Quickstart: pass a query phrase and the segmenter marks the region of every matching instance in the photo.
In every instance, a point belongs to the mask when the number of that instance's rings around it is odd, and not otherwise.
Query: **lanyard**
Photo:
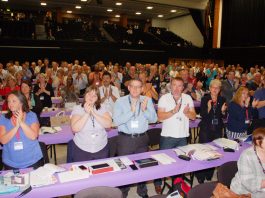
[[[11,117],[11,121],[14,127],[15,125],[16,127],[16,122],[17,122],[15,117],[13,116]],[[16,138],[19,142],[20,138],[20,135],[19,128],[16,133]]]
[[[214,103],[213,101],[212,107],[214,114],[214,118],[216,118],[216,114],[217,104],[217,99]]]
[[[246,120],[249,120],[248,108],[246,108]]]
[[[140,114],[140,111],[141,101],[139,104],[138,113],[137,118]],[[131,101],[130,95],[128,98],[130,106],[131,106],[132,102]],[[136,112],[134,112],[134,118],[136,118]],[[137,100],[136,104],[138,102]]]
[[[107,91],[108,93],[108,88],[107,88],[103,86],[103,90],[102,88],[103,92],[103,94],[104,96]],[[110,85],[109,87],[110,91],[112,91]],[[108,101],[109,99],[109,94],[107,99]]]
[[[92,121],[93,128],[95,128],[95,119],[93,115],[89,116],[91,117],[91,121]]]
[[[179,103],[180,104],[180,105],[179,109],[177,113],[180,111],[182,104],[182,98],[181,96],[180,101],[178,104],[178,102],[174,97],[172,93],[171,92],[172,97],[175,102],[176,106],[178,105]]]

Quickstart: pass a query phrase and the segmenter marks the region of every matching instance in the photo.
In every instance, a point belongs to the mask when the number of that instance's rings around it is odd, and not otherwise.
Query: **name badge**
[[[44,100],[44,96],[40,96],[40,100]]]
[[[175,118],[179,121],[182,121],[182,118],[181,117],[177,117]]]
[[[23,142],[15,142],[14,145],[14,150],[22,150],[23,148]]]
[[[212,119],[212,125],[218,125],[218,119]]]
[[[250,120],[245,120],[245,124],[249,124],[250,122]]]
[[[139,122],[137,120],[133,120],[132,122],[131,120],[131,128],[138,128],[139,126]]]

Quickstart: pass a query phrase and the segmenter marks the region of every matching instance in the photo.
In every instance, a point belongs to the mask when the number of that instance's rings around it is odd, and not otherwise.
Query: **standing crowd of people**
[[[162,129],[160,141],[160,149],[168,149],[186,145],[189,135],[189,120],[196,120],[196,113],[201,116],[199,139],[199,143],[207,143],[224,136],[230,139],[242,138],[255,130],[253,142],[254,146],[246,155],[256,156],[263,171],[263,175],[256,185],[262,184],[249,189],[242,183],[242,192],[258,193],[265,188],[264,181],[264,152],[265,98],[265,71],[264,67],[255,66],[245,70],[239,65],[219,66],[213,63],[201,63],[185,64],[171,63],[167,66],[163,64],[132,64],[128,62],[123,66],[110,62],[105,65],[101,60],[92,67],[88,66],[84,61],[81,65],[77,59],[72,64],[65,61],[59,63],[46,59],[30,63],[26,60],[21,67],[18,61],[7,63],[5,67],[0,62],[0,94],[3,100],[2,110],[9,110],[0,117],[0,141],[3,146],[3,153],[2,158],[5,169],[16,168],[37,167],[43,164],[43,156],[37,139],[40,126],[48,123],[39,116],[43,107],[52,107],[52,96],[62,97],[65,105],[68,102],[76,102],[79,97],[84,97],[83,103],[74,105],[71,117],[71,127],[75,137],[68,143],[68,162],[74,162],[105,158],[109,157],[109,147],[106,129],[114,125],[118,127],[117,155],[125,155],[139,153],[148,151],[148,139],[147,132],[149,123],[162,122]],[[212,179],[214,169],[207,169],[195,173],[199,183]],[[250,182],[254,187],[257,178],[251,178],[241,181],[240,168],[233,184],[241,182]],[[137,193],[142,197],[148,197],[145,183],[138,183]],[[155,188],[157,193],[161,193],[161,180],[155,180]],[[124,197],[128,194],[129,186],[121,186]],[[201,102],[200,108],[194,108],[194,101]],[[227,127],[223,135],[224,119],[227,120]],[[239,166],[248,159],[242,157],[239,161]],[[154,103],[158,103],[158,108],[156,113]],[[252,174],[262,173],[259,170]],[[241,193],[238,188],[236,192]]]

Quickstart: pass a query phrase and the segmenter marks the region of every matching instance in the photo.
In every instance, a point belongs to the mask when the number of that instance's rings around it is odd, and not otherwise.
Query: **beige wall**
[[[152,27],[162,27],[167,28],[168,26],[167,25],[167,21],[166,20],[158,19],[152,19]]]
[[[152,26],[155,27],[162,27],[167,28],[171,31],[188,41],[191,41],[195,46],[199,47],[203,47],[203,37],[193,20],[190,14],[189,16],[185,16],[177,18],[170,20],[153,19],[152,22]]]
[[[193,20],[190,14],[189,16],[185,16],[173,19],[168,21],[167,23],[169,30],[173,32],[183,38],[188,41],[191,41],[194,45],[199,47],[203,47],[203,37]]]

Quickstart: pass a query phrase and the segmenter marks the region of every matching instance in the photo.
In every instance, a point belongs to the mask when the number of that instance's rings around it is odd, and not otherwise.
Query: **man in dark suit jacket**
[[[222,82],[221,95],[226,99],[226,103],[229,103],[231,101],[234,94],[238,87],[238,82],[235,81],[235,73],[234,71],[230,71],[227,76],[227,79],[223,80]]]

